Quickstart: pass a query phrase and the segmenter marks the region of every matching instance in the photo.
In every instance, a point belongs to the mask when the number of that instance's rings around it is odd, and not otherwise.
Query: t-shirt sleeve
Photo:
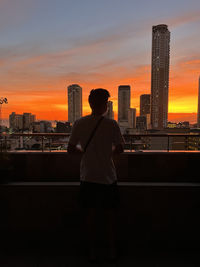
[[[116,145],[122,144],[123,146],[124,142],[124,139],[121,133],[118,123],[114,120],[113,121],[113,144]]]
[[[79,129],[79,125],[78,121],[75,121],[73,125],[71,134],[69,139],[69,143],[73,145],[77,145],[79,143],[79,139],[80,131],[77,129]]]

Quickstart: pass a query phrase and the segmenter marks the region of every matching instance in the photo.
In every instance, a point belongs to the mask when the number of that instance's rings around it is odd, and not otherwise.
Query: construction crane
[[[7,98],[5,98],[1,97],[0,100],[0,128],[1,130],[2,122],[2,105],[4,104],[8,104],[8,102]]]

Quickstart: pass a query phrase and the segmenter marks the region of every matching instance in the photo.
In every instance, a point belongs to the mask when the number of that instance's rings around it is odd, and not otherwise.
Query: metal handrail
[[[158,136],[157,137],[171,136],[169,137],[193,136],[199,136],[200,138],[200,133],[192,133],[188,134],[184,133],[165,133],[161,134],[153,133],[142,134],[138,133],[139,134],[123,134],[124,137],[152,137]],[[69,136],[72,134],[68,133],[14,133],[10,134],[2,134],[5,136]]]
[[[144,141],[139,143],[133,141],[136,141],[133,139],[148,138],[154,138],[156,137],[167,138],[166,142],[167,143],[163,143],[164,146],[166,144],[166,148],[163,148],[170,152],[170,138],[177,137],[185,137],[185,142],[181,142],[186,144],[185,145],[185,149],[188,150],[189,138],[191,137],[195,137],[200,138],[200,133],[149,133],[145,133],[141,134],[137,133],[138,134],[125,134],[123,135],[126,142],[126,145],[129,145],[129,149],[130,151],[135,150],[133,146],[146,145],[148,150],[148,146],[150,146],[150,141],[149,143]],[[41,145],[41,151],[45,151],[45,146],[48,147],[48,151],[52,151],[53,137],[65,137],[65,138],[70,136],[70,133],[19,133],[5,134],[5,133],[1,135],[0,143],[1,143],[0,149],[3,150],[3,149],[7,151],[9,142],[16,140],[15,137],[39,137]],[[46,139],[47,143],[45,145],[45,141]],[[173,144],[177,143],[178,142],[174,142]]]

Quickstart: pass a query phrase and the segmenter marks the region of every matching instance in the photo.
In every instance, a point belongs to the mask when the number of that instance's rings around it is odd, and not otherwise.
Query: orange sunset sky
[[[28,112],[35,114],[37,119],[61,120],[67,120],[67,86],[73,83],[78,83],[83,89],[83,115],[88,114],[90,111],[87,100],[90,89],[101,87],[109,90],[114,104],[115,117],[117,120],[117,105],[118,85],[129,84],[131,88],[131,106],[137,109],[139,115],[139,98],[141,94],[150,93],[151,75],[151,36],[152,26],[162,23],[167,24],[171,33],[170,54],[169,112],[169,121],[181,121],[188,120],[192,123],[196,123],[196,117],[198,97],[198,81],[200,73],[200,37],[199,33],[200,21],[200,2],[193,0],[162,1],[152,0],[148,8],[145,1],[121,1],[115,0],[89,1],[66,1],[60,0],[56,1],[46,0],[42,1],[6,0],[0,0],[0,30],[1,36],[6,36],[0,44],[0,85],[1,97],[8,97],[8,104],[2,106],[2,117],[7,119],[11,112],[21,113]]]

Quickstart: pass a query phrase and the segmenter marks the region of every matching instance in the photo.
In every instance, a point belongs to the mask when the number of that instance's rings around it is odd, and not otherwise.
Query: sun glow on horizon
[[[170,52],[169,103],[168,108],[169,118],[176,118],[172,114],[192,114],[190,115],[183,115],[183,119],[187,117],[194,122],[198,101],[198,82],[200,73],[199,30],[199,18],[200,2],[194,0],[160,1],[151,9],[146,8],[146,0],[136,1],[127,1],[126,6],[118,0],[113,9],[113,0],[109,1],[103,0],[97,3],[78,0],[79,6],[74,2],[61,1],[60,5],[53,1],[47,5],[46,1],[30,0],[11,4],[6,1],[0,2],[1,34],[7,38],[0,43],[0,61],[1,67],[0,78],[1,82],[0,87],[1,93],[0,97],[8,97],[8,105],[2,106],[2,118],[8,118],[13,111],[19,114],[29,112],[36,115],[37,119],[58,120],[67,120],[68,116],[67,93],[67,86],[74,83],[79,84],[83,89],[83,116],[91,112],[88,103],[88,94],[92,88],[107,88],[110,92],[115,116],[117,120],[118,102],[118,85],[127,84],[131,86],[131,107],[136,109],[139,116],[140,94],[150,94],[151,88],[151,51],[152,25],[157,25],[164,19],[171,33]],[[78,15],[80,11],[81,16],[73,16],[75,9]],[[53,16],[45,16],[49,13]],[[101,19],[104,13],[104,20]]]

